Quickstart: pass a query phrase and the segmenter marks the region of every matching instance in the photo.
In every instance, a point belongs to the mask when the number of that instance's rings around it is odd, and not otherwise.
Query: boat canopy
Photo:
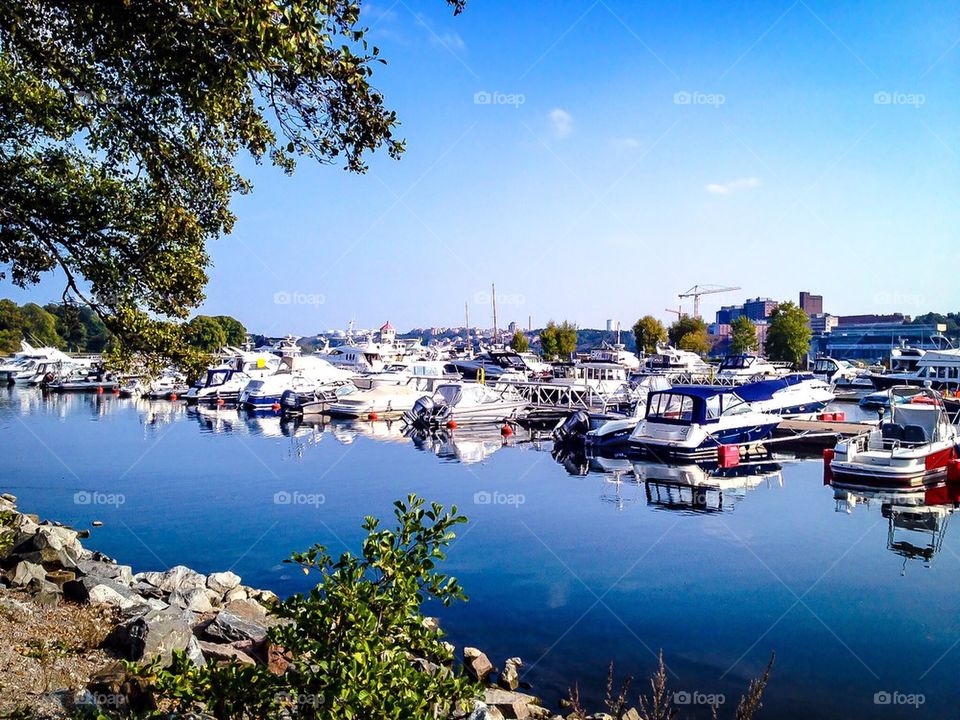
[[[655,422],[687,425],[717,422],[721,416],[740,414],[750,411],[750,406],[735,392],[727,388],[699,386],[678,386],[667,390],[650,393],[647,404],[646,420]]]
[[[736,389],[736,394],[746,402],[756,402],[770,400],[776,392],[816,379],[812,373],[794,373],[783,377],[744,384]]]

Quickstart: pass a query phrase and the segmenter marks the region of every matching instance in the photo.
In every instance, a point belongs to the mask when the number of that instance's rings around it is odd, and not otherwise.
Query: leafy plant
[[[445,606],[466,598],[457,580],[436,570],[454,536],[453,527],[467,520],[453,507],[449,512],[412,495],[394,504],[395,529],[382,529],[378,520],[367,516],[362,527],[368,532],[359,557],[348,552],[335,559],[320,544],[289,559],[307,573],[319,573],[319,583],[306,595],[297,594],[278,604],[271,612],[281,621],[268,632],[268,644],[280,649],[289,663],[285,673],[277,675],[265,667],[232,663],[197,667],[179,653],[169,671],[150,666],[136,671],[154,684],[157,696],[170,705],[170,711],[205,712],[222,719],[275,717],[341,719],[395,719],[445,717],[452,711],[465,709],[481,688],[450,668],[452,650],[442,642],[442,633],[423,617],[422,604],[437,600]]]
[[[778,305],[771,315],[765,342],[765,351],[770,360],[791,362],[797,368],[802,364],[809,351],[810,340],[812,336],[808,318],[805,312],[792,302],[786,302]]]
[[[745,316],[741,315],[736,318],[731,324],[731,337],[730,352],[733,354],[741,354],[757,350],[758,345],[756,327],[752,321]]]
[[[667,331],[663,324],[657,319],[650,315],[646,315],[638,320],[632,327],[632,331],[635,339],[638,352],[643,352],[649,355],[656,353],[658,346],[666,342],[668,338]]]
[[[510,346],[515,352],[522,353],[529,351],[529,342],[525,334],[520,330],[516,330],[511,339]]]

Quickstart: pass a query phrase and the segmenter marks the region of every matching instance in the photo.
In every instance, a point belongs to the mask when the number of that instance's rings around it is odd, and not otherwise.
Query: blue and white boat
[[[770,438],[782,419],[780,415],[759,411],[737,393],[743,388],[693,386],[677,386],[667,390],[650,393],[645,418],[637,426],[629,438],[630,446],[659,459],[677,458],[696,459],[717,458],[720,446],[734,446],[742,450],[751,448]]]
[[[794,373],[777,378],[745,384],[736,388],[736,394],[751,405],[755,411],[773,414],[791,418],[812,418],[836,398],[835,392],[828,383],[816,377],[811,373]]]

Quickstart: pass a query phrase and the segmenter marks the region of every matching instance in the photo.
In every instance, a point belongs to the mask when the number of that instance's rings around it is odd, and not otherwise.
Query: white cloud
[[[619,149],[630,150],[635,150],[641,148],[641,143],[637,138],[629,137],[623,138],[614,138],[613,141],[614,146]]]
[[[465,50],[466,46],[465,42],[458,33],[444,33],[441,35],[431,35],[431,41],[438,46],[444,47],[452,52],[461,51]]]
[[[548,113],[548,117],[552,124],[554,133],[556,137],[561,139],[570,135],[572,131],[573,118],[568,112],[560,108],[554,108]]]
[[[759,178],[752,177],[741,178],[721,184],[717,183],[712,183],[705,186],[706,191],[712,194],[728,195],[741,190],[755,188],[759,186],[760,182]]]

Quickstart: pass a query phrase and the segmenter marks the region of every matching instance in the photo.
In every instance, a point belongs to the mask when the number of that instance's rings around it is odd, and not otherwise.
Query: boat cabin
[[[650,393],[647,402],[646,420],[649,422],[686,425],[716,422],[721,417],[751,412],[751,406],[735,393],[721,388],[698,386],[679,386],[666,390]]]

